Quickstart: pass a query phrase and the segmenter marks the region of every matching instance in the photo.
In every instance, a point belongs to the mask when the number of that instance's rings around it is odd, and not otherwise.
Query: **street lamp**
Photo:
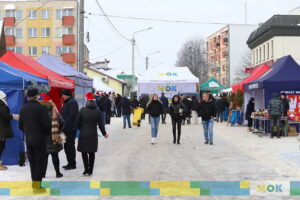
[[[153,27],[148,27],[150,28],[140,30],[138,31],[133,32],[132,43],[132,91],[134,90],[135,84],[135,54],[134,56],[135,52],[135,37],[134,39],[135,34],[146,31],[153,29]]]
[[[149,56],[155,54],[160,53],[160,51],[157,51],[149,54],[147,54],[146,59],[146,70],[148,70],[149,60]]]

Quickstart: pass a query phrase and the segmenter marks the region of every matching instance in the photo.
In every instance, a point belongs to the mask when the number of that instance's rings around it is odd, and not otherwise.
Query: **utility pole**
[[[134,91],[135,81],[135,48],[134,50],[135,46],[135,40],[133,36],[132,41],[132,91]]]
[[[149,61],[149,57],[147,55],[146,60],[146,70],[148,70]]]
[[[78,69],[80,72],[84,72],[84,12],[85,14],[84,7],[84,0],[80,0],[80,7],[79,24],[79,54],[78,65]]]

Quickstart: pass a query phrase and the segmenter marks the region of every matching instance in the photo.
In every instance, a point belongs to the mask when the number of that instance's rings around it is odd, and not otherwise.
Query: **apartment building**
[[[77,68],[78,42],[77,34],[78,30],[77,20],[78,12],[78,4],[77,0],[56,0],[50,1],[31,0],[27,1],[0,1],[0,20],[3,19],[4,25],[7,49],[12,50],[12,51],[36,58],[45,53],[61,57],[63,61],[71,65],[75,68]]]
[[[227,25],[211,35],[206,39],[207,44],[207,50],[208,72],[209,78],[213,77],[218,80],[222,84],[228,86],[232,85],[234,82],[236,72],[240,67],[243,56],[247,53],[248,49],[246,42],[250,34],[258,26],[254,25]]]

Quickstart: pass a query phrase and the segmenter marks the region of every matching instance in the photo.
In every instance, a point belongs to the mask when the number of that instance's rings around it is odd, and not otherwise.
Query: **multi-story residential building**
[[[252,52],[252,69],[262,64],[272,65],[277,59],[287,55],[291,55],[299,64],[300,62],[300,15],[275,15],[264,23],[260,25],[257,29],[252,32],[247,41],[247,43]],[[293,14],[298,10],[294,9]]]
[[[248,50],[246,43],[249,34],[258,26],[254,25],[227,25],[207,38],[207,50],[208,72],[209,78],[213,77],[217,79],[221,83],[224,85],[229,86],[234,83],[235,76],[236,72],[240,67],[242,61],[243,55],[244,57]]]
[[[12,51],[36,58],[45,53],[61,57],[65,62],[71,65],[75,68],[77,68],[77,56],[78,52],[77,41],[77,28],[78,4],[77,0],[56,0],[50,1],[30,0],[28,1],[0,1],[0,19],[3,19],[4,24],[7,49],[12,50]]]

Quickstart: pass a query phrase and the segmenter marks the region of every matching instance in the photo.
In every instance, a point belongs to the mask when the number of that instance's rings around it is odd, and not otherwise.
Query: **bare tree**
[[[251,52],[250,50],[246,52],[242,57],[241,61],[239,65],[240,66],[237,70],[236,68],[235,75],[234,84],[235,82],[235,84],[240,82],[244,79],[250,74],[246,73],[246,68],[250,67],[252,66],[251,57]]]
[[[188,67],[194,75],[200,79],[200,83],[201,83],[207,80],[208,71],[206,59],[205,43],[204,39],[199,37],[195,37],[195,38],[190,39],[183,44],[177,55],[178,59],[176,63],[177,68],[178,67]]]

